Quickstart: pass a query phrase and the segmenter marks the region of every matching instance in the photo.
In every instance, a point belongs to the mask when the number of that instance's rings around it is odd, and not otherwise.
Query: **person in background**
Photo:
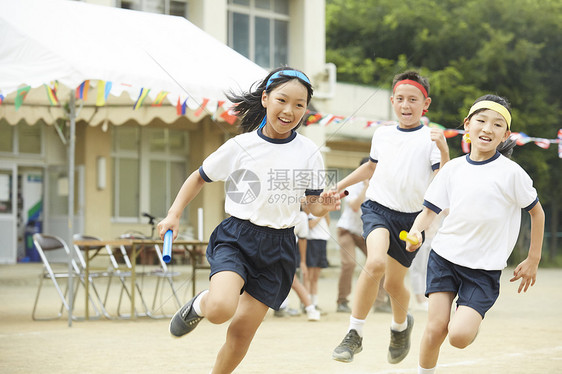
[[[297,243],[299,252],[297,254],[298,259],[297,263],[300,263],[300,269],[304,278],[307,274],[306,257],[307,238],[309,230],[307,214],[302,211],[300,213],[298,222],[295,227],[295,234],[297,238]],[[309,321],[319,321],[321,316],[320,312],[312,302],[307,289],[301,282],[297,274],[295,274],[292,286],[292,288],[297,294],[303,307]],[[274,315],[278,317],[291,316],[296,316],[300,315],[300,310],[291,308],[288,305],[288,297],[287,297],[278,311],[274,311]]]
[[[327,243],[330,238],[329,223],[330,225],[330,218],[328,214],[317,216],[309,212],[308,219],[309,232],[307,237],[306,256],[306,265],[307,271],[304,280],[304,284],[309,293],[312,304],[315,305],[316,309],[321,311],[318,305],[318,282],[322,269],[329,266],[327,258]]]

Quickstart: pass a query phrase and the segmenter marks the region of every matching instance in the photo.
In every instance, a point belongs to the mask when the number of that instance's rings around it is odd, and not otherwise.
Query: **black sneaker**
[[[180,337],[191,332],[198,324],[204,317],[198,316],[192,307],[194,301],[201,293],[201,292],[193,298],[175,313],[170,322],[169,329],[171,334],[177,337]]]
[[[351,329],[347,334],[339,345],[339,346],[335,348],[332,354],[332,359],[343,362],[349,362],[353,361],[354,354],[362,352],[362,337],[360,337],[355,329]]]
[[[387,358],[389,363],[396,364],[402,361],[406,357],[409,352],[410,348],[410,338],[414,323],[414,319],[412,315],[408,314],[407,317],[407,326],[406,330],[399,332],[395,331],[391,329],[391,337],[390,341],[388,354]]]

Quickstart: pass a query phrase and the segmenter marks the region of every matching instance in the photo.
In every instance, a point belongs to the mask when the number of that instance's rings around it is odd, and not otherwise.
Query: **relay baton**
[[[399,238],[404,241],[406,241],[411,244],[414,245],[420,244],[419,243],[419,241],[417,239],[417,238],[409,236],[407,231],[401,231],[399,235]]]
[[[165,233],[164,237],[163,246],[163,259],[165,263],[169,263],[171,260],[171,251],[172,247],[173,231],[169,230]]]
[[[350,193],[346,190],[342,191],[339,195],[340,199],[345,197],[346,196],[350,195],[348,194]]]

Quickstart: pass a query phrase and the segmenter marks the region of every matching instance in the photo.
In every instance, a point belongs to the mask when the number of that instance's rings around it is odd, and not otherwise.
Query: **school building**
[[[229,138],[237,134],[236,127],[217,119],[212,110],[198,112],[198,108],[187,108],[185,114],[177,115],[174,105],[167,103],[159,107],[144,105],[141,111],[134,111],[129,97],[110,97],[105,107],[96,109],[86,104],[76,122],[73,232],[112,238],[134,230],[150,237],[152,230],[144,213],[160,218],[164,217],[177,192],[187,176],[199,167],[205,158]],[[369,154],[371,137],[378,121],[393,120],[388,90],[338,83],[334,66],[325,61],[325,0],[87,0],[93,4],[142,12],[161,13],[184,17],[205,32],[267,70],[284,65],[302,70],[311,78],[315,91],[310,110],[318,114],[316,123],[301,127],[298,131],[316,142],[321,149],[327,169],[338,169],[340,179],[358,166],[360,160]],[[68,196],[69,192],[67,123],[48,108],[33,108],[33,95],[45,94],[32,92],[17,113],[11,104],[0,105],[0,234],[3,239],[0,248],[0,263],[14,263],[26,258],[31,234],[38,231],[69,238]],[[182,234],[196,238],[201,232],[206,239],[224,217],[224,184],[212,183],[207,185],[187,209],[183,217]],[[177,37],[160,30],[163,38]],[[332,223],[334,227],[339,214],[334,212]],[[213,73],[202,71],[202,76]]]

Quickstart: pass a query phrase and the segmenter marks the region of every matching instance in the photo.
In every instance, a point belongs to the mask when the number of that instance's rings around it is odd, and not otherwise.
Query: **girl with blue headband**
[[[428,262],[426,295],[429,299],[427,324],[421,342],[418,373],[423,374],[435,373],[440,347],[447,336],[451,345],[463,349],[474,341],[486,312],[492,307],[499,295],[501,272],[504,268],[518,238],[522,209],[528,210],[531,218],[531,238],[528,256],[514,270],[511,283],[521,279],[517,292],[525,291],[534,284],[541,255],[544,226],[544,214],[531,178],[519,165],[505,157],[500,152],[510,151],[513,144],[509,142],[511,123],[511,114],[507,100],[496,95],[486,95],[475,101],[463,123],[471,145],[470,154],[450,160],[437,175],[429,187],[424,197],[424,209],[417,217],[409,233],[410,241],[421,243],[421,232],[426,229],[441,210],[449,209],[448,214],[433,240]],[[416,250],[420,247],[409,242],[405,248],[410,251]],[[451,318],[451,306],[456,297],[456,310]]]
[[[272,71],[253,91],[239,95],[230,94],[229,98],[236,106],[244,133],[229,140],[204,160],[200,168],[192,173],[181,188],[166,217],[158,226],[161,237],[170,229],[177,236],[180,218],[185,208],[195,197],[206,183],[224,180],[226,189],[225,211],[230,217],[221,222],[211,234],[206,254],[210,267],[210,287],[196,296],[176,312],[170,323],[170,333],[177,337],[190,333],[204,317],[213,324],[221,324],[230,320],[225,342],[216,359],[212,373],[231,373],[243,359],[257,330],[269,308],[278,309],[290,291],[296,268],[297,247],[293,228],[298,220],[302,200],[315,215],[321,215],[340,208],[340,196],[334,191],[324,191],[323,161],[318,148],[313,142],[295,131],[304,116],[313,92],[309,79],[303,72],[288,67]]]

